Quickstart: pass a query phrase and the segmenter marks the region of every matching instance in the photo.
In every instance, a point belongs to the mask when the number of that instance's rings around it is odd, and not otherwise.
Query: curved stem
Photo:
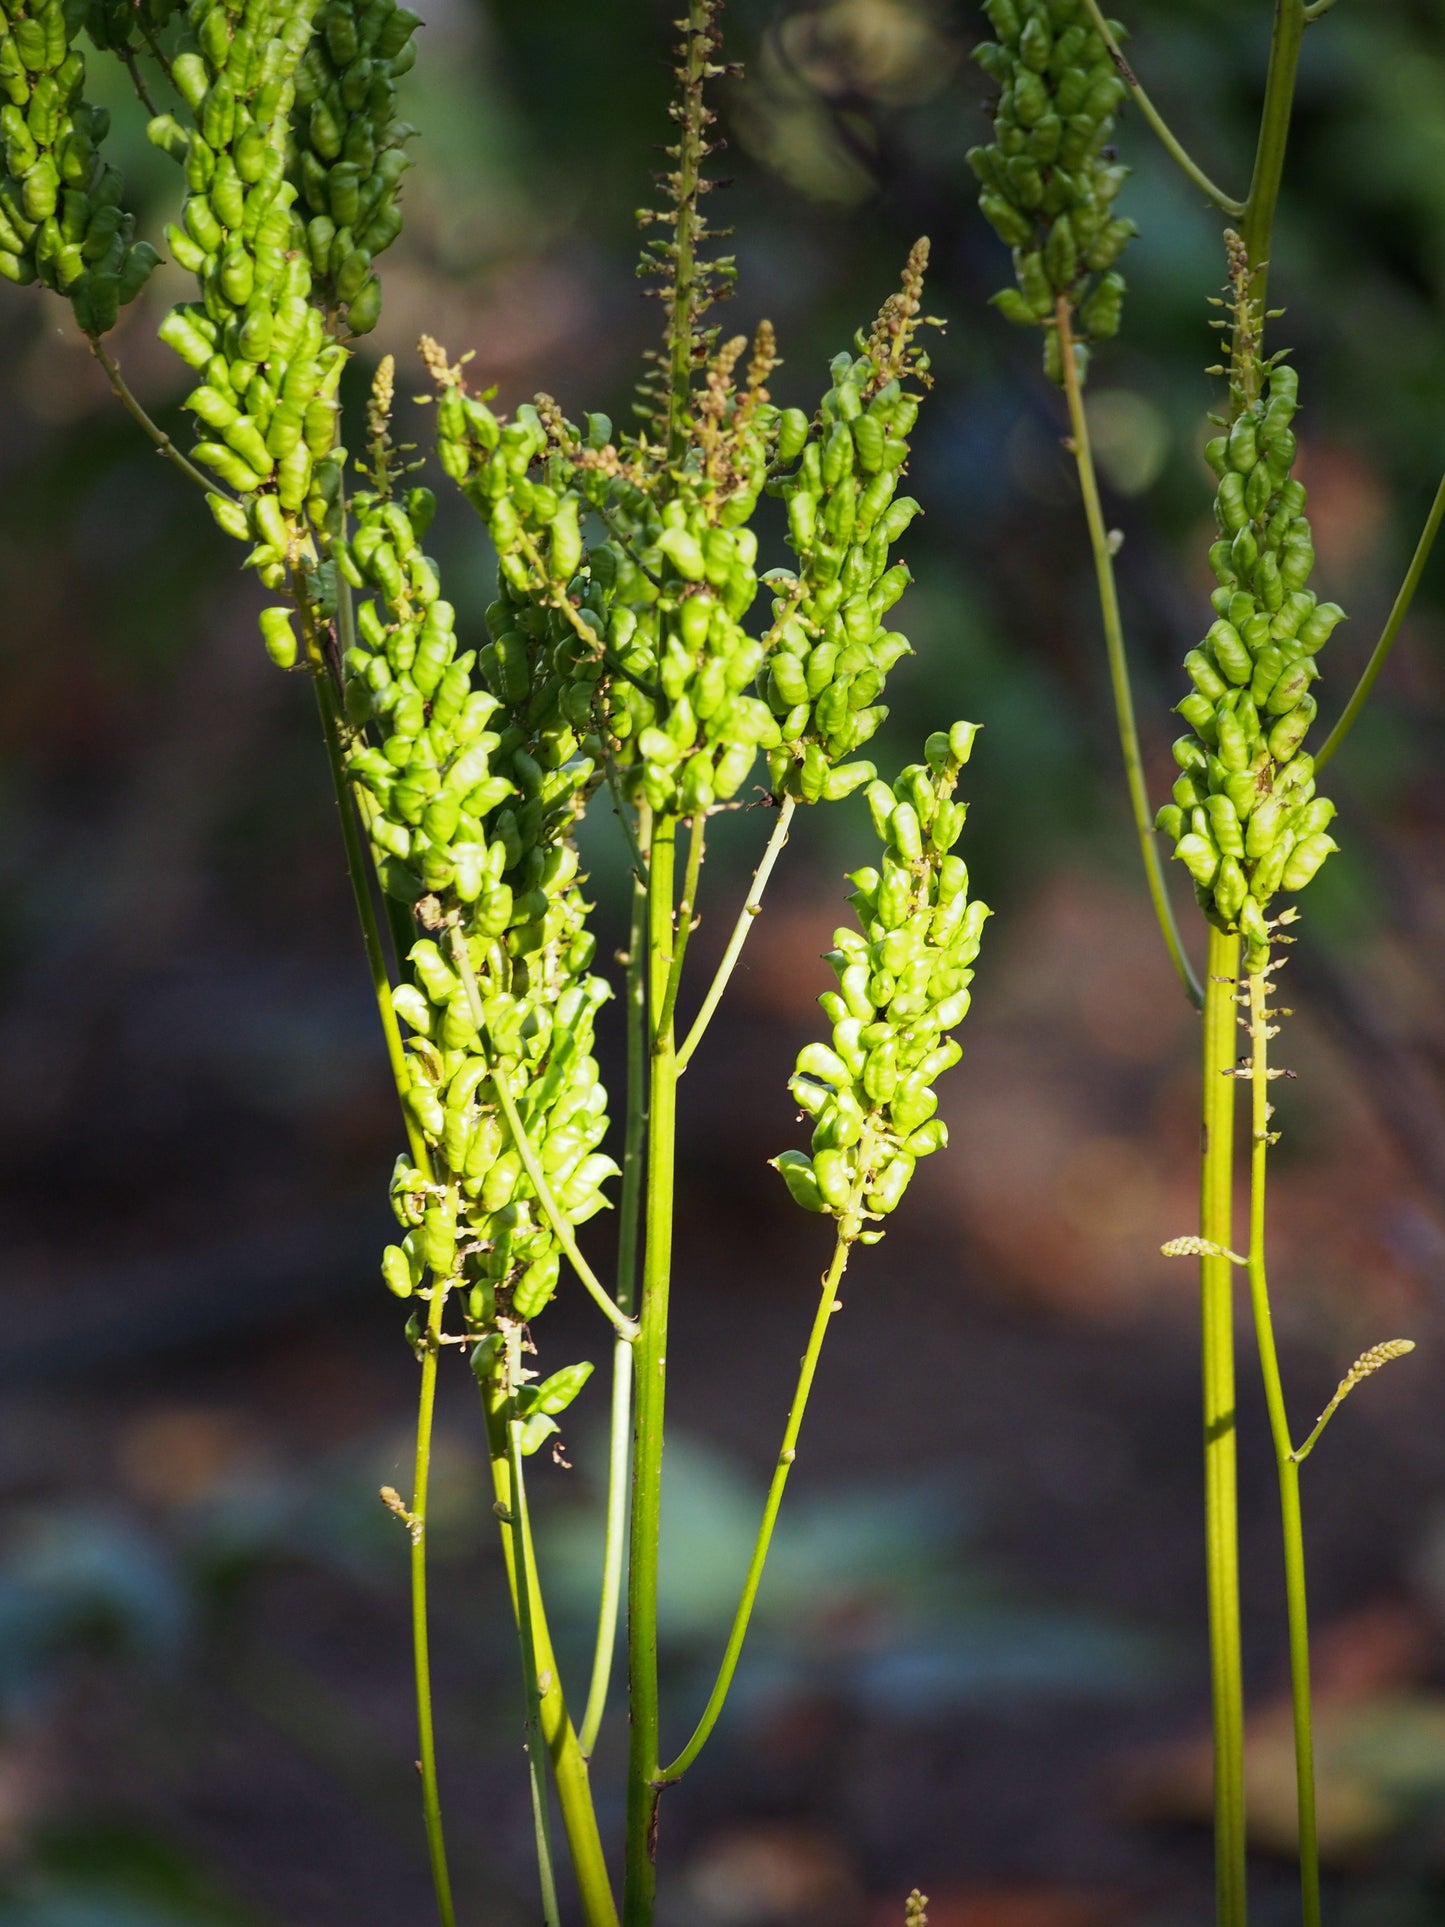
[[[1238,219],[1245,213],[1245,204],[1232,198],[1215,184],[1190,156],[1169,128],[1141,85],[1124,55],[1097,0],[1084,0],[1095,31],[1099,34],[1143,117],[1170,156],[1194,185],[1223,212]]]
[[[541,1722],[541,1695],[532,1618],[532,1601],[536,1585],[521,1443],[521,1422],[514,1417],[507,1421],[508,1459],[511,1481],[511,1511],[509,1524],[515,1540],[521,1579],[516,1615],[524,1683],[526,1743],[541,1897],[545,1927],[561,1927],[551,1843],[548,1791],[544,1764]]]
[[[1342,714],[1314,759],[1316,772],[1322,768],[1336,752],[1353,726],[1389,656],[1422,577],[1445,513],[1445,477],[1442,478],[1410,565],[1373,652]]]
[[[1133,819],[1149,892],[1164,943],[1190,1001],[1199,1009],[1204,998],[1182,942],[1169,895],[1150,810],[1137,729],[1111,550],[1101,503],[1075,356],[1069,302],[1061,295],[1055,308],[1072,442],[1095,570],[1118,732]]]
[[[788,839],[789,829],[796,806],[794,797],[785,796],[779,807],[777,820],[755,872],[745,901],[725,951],[699,1011],[677,1052],[676,1066],[679,1076],[685,1070],[707,1029],[737,964],[749,933],[761,907],[761,900],[772,871]]]
[[[119,50],[119,56],[126,69],[137,97],[153,120],[157,116],[158,110],[147,88],[136,59],[135,51],[130,45]]]
[[[1307,24],[1316,20],[1331,9],[1336,0],[1310,0],[1310,4],[1305,5],[1304,18]]]
[[[411,1087],[406,1055],[391,998],[391,987],[368,877],[368,866],[358,830],[351,789],[342,760],[340,722],[332,683],[323,661],[313,655],[312,675],[335,798],[338,810],[347,866],[390,1066],[399,1098]],[[403,1119],[413,1163],[428,1179],[432,1174],[429,1148],[408,1107],[402,1104]]]
[[[508,1394],[498,1382],[481,1389],[488,1436],[496,1513],[502,1524],[501,1541],[514,1614],[521,1614],[521,1582],[526,1582],[542,1732],[551,1759],[559,1806],[587,1927],[618,1927],[618,1917],[601,1845],[588,1774],[567,1709],[545,1612],[528,1521],[522,1516],[519,1529],[528,1551],[524,1569],[517,1557],[517,1534],[512,1530],[513,1496],[508,1430]]]
[[[1206,1551],[1213,1709],[1217,1927],[1246,1927],[1246,1845],[1243,1755],[1243,1703],[1239,1583],[1233,1292],[1231,1250],[1236,1047],[1235,1040],[1239,938],[1210,927],[1203,1023],[1203,1136],[1200,1235],[1213,1250],[1201,1258],[1201,1334],[1203,1390]]]
[[[411,1526],[411,1604],[423,1809],[435,1895],[443,1927],[456,1927],[442,1822],[433,1730],[426,1579],[425,1517],[440,1326],[446,1291],[440,1282],[434,1285],[421,1368]],[[395,1013],[351,791],[342,760],[341,729],[334,688],[321,646],[312,609],[303,601],[298,604],[340,823],[347,865],[390,1064],[399,1099],[410,1086],[405,1054]],[[428,1144],[405,1104],[401,1107],[412,1161],[429,1181],[434,1173]]]
[[[659,1712],[657,1629],[657,1598],[661,1479],[674,1198],[676,1063],[672,1026],[660,1024],[673,952],[676,817],[664,816],[654,824],[649,865],[648,946],[650,1056],[644,1262],[636,1366],[637,1376],[628,1597],[628,1645],[631,1706],[627,1784],[627,1817],[623,1917],[626,1927],[650,1927],[654,1902]]]
[[[634,1309],[646,1120],[647,1067],[645,962],[647,939],[647,899],[645,887],[635,875],[626,970],[627,1104],[622,1165],[616,1291],[619,1308],[630,1314]],[[590,1758],[600,1729],[613,1668],[626,1545],[628,1481],[631,1459],[632,1346],[620,1339],[615,1343],[603,1573],[592,1673],[579,1740],[583,1755]],[[650,811],[645,806],[638,842],[645,847],[649,838]]]
[[[412,1631],[418,1724],[418,1749],[424,1816],[435,1895],[442,1927],[455,1927],[455,1914],[445,1848],[436,1761],[429,1652],[425,1529],[440,1329],[446,1294],[444,1281],[433,1282],[422,1360],[412,1501],[410,1506]]]
[[[578,1278],[623,1341],[632,1343],[638,1336],[638,1324],[617,1306],[581,1253],[569,1220],[554,1198],[532,1143],[502,1075],[494,1075],[493,1084],[528,1177],[556,1237]]]
[[[733,1679],[758,1591],[780,1506],[796,1454],[796,1446],[825,1336],[834,1313],[841,1307],[836,1293],[847,1263],[850,1245],[840,1236],[830,1266],[823,1279],[822,1294],[806,1348],[755,1544],[719,1671],[705,1710],[682,1752],[658,1774],[662,1782],[678,1780],[701,1752],[721,1713]]]
[[[1251,973],[1248,982],[1251,1047],[1251,1162],[1249,1280],[1256,1335],[1278,1476],[1285,1561],[1292,1708],[1295,1746],[1303,1927],[1320,1927],[1321,1904],[1312,1725],[1309,1635],[1299,1465],[1293,1449],[1272,1323],[1266,1271],[1266,1187],[1271,1109],[1268,1099],[1268,973]]]
[[[87,335],[91,351],[105,372],[113,390],[127,411],[157,448],[174,466],[207,494],[216,494],[227,500],[237,500],[216,478],[208,477],[185,457],[168,436],[153,420],[128,386],[117,363],[108,353],[97,336]]]
[[[630,1342],[637,1334],[636,1323],[618,1308],[580,1251],[569,1219],[558,1205],[500,1067],[492,1065],[492,1083],[525,1171],[537,1195],[539,1204],[580,1282],[621,1336]],[[452,924],[451,949],[467,995],[472,1019],[479,1032],[484,1029],[482,1000],[465,939],[458,925]]]

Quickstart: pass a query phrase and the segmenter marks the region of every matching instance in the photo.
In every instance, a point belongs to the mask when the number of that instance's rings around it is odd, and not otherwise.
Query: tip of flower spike
[[[1170,1257],[1211,1257],[1224,1258],[1236,1265],[1245,1266],[1248,1262],[1246,1258],[1219,1243],[1196,1236],[1184,1236],[1168,1241],[1160,1247],[1162,1255]]]

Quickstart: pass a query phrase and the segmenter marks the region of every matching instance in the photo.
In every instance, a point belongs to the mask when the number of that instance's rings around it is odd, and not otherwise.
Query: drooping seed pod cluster
[[[189,130],[168,114],[150,123],[151,141],[184,164],[188,190],[181,224],[166,229],[173,257],[199,279],[201,300],[173,308],[159,332],[202,379],[185,401],[205,431],[192,455],[245,501],[239,505],[218,494],[211,504],[223,529],[259,544],[251,559],[268,586],[280,587],[290,561],[316,562],[305,521],[321,528],[340,487],[342,454],[333,455],[336,391],[345,357],[316,304],[304,230],[295,212],[297,186],[288,176],[296,70],[311,40],[315,0],[190,0],[181,50],[171,64],[175,83],[195,118]]]
[[[1277,362],[1269,371],[1264,394],[1240,410],[1228,431],[1210,442],[1205,453],[1219,478],[1215,506],[1220,535],[1209,556],[1220,585],[1211,596],[1217,617],[1201,644],[1184,659],[1194,690],[1177,708],[1192,727],[1173,747],[1181,773],[1156,822],[1192,875],[1201,906],[1221,928],[1241,931],[1256,959],[1267,944],[1265,916],[1275,892],[1301,890],[1337,845],[1328,833],[1335,805],[1316,794],[1312,759],[1302,746],[1318,707],[1309,687],[1318,675],[1317,653],[1344,614],[1336,603],[1320,602],[1307,585],[1315,562],[1303,484],[1293,477],[1298,378],[1290,366]]]
[[[1126,90],[1109,51],[1079,0],[983,0],[997,39],[979,44],[973,56],[1002,88],[994,112],[994,141],[969,150],[968,160],[981,183],[979,208],[1013,253],[1016,284],[992,298],[1002,314],[1015,324],[1045,327],[1045,367],[1051,379],[1061,383],[1063,370],[1055,303],[1068,302],[1076,335],[1099,341],[1117,334],[1125,283],[1115,264],[1137,229],[1133,221],[1113,214],[1113,203],[1128,173],[1106,150],[1116,110]],[[1081,380],[1088,362],[1086,340],[1078,341],[1075,354]],[[1124,34],[1117,22],[1109,24],[1117,39]]]
[[[413,908],[424,933],[410,951],[411,979],[393,992],[394,1007],[408,1029],[409,1086],[404,1102],[430,1154],[430,1177],[403,1157],[393,1178],[393,1201],[406,1236],[384,1256],[386,1282],[402,1297],[416,1290],[425,1275],[470,1286],[469,1323],[485,1333],[499,1309],[517,1321],[535,1316],[557,1285],[561,1249],[498,1100],[497,1081],[504,1081],[555,1204],[573,1225],[604,1207],[603,1185],[618,1169],[598,1148],[607,1130],[607,1102],[593,1051],[593,1019],[609,988],[588,970],[594,954],[571,831],[594,776],[571,731],[536,731],[526,721],[526,706],[476,685],[477,652],[458,649],[453,613],[419,544],[435,504],[425,488],[394,501],[384,465],[377,467],[378,487],[356,495],[356,531],[335,550],[340,571],[365,597],[355,609],[356,640],[345,656],[347,712],[356,733],[346,759],[386,892]],[[389,367],[384,362],[378,384],[389,393]]]
[[[306,241],[318,298],[330,312],[344,312],[351,335],[363,335],[373,329],[380,314],[381,286],[371,264],[400,234],[399,185],[409,163],[405,145],[416,131],[395,114],[396,80],[415,63],[418,16],[392,0],[326,0],[317,17],[317,30],[297,72],[294,116],[302,200],[308,211]]]
[[[961,1047],[950,1035],[968,1012],[973,971],[988,907],[969,898],[967,866],[951,851],[963,828],[967,806],[952,799],[960,768],[971,752],[976,726],[961,722],[928,738],[925,763],[905,769],[894,784],[871,782],[866,796],[883,851],[881,866],[853,873],[860,928],[839,928],[828,956],[839,985],[818,999],[833,1026],[831,1043],[804,1046],[789,1088],[815,1124],[810,1155],[789,1150],[774,1161],[795,1200],[806,1209],[833,1215],[844,1240],[873,1243],[882,1235],[879,1222],[899,1204],[919,1159],[946,1145],[947,1128],[936,1115],[935,1079],[960,1059]]]
[[[5,162],[0,174],[0,275],[24,286],[36,281],[69,298],[82,331],[98,337],[114,326],[119,309],[138,295],[159,257],[149,243],[135,240],[135,217],[122,207],[123,184],[118,170],[100,158],[99,149],[109,127],[109,111],[84,101],[85,59],[75,42],[84,11],[55,0],[0,0],[0,134]]]

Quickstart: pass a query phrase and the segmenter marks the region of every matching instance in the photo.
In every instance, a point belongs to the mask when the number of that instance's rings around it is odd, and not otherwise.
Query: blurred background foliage
[[[895,673],[883,765],[959,713],[982,721],[967,852],[996,908],[949,1112],[955,1145],[925,1170],[897,1229],[850,1277],[734,1714],[663,1820],[675,1927],[886,1927],[915,1881],[934,1894],[934,1927],[1180,1927],[1209,1918],[1208,1784],[1191,1283],[1155,1254],[1192,1219],[1195,1037],[1141,902],[1105,688],[1087,549],[1038,348],[984,305],[1007,273],[963,157],[984,126],[975,10],[954,0],[734,0],[720,112],[741,276],[736,323],[772,316],[786,357],[776,396],[810,406],[832,355],[878,307],[917,232],[934,238],[930,309],[946,319],[910,482],[923,504],[901,618],[918,652]],[[305,688],[274,673],[255,640],[256,592],[182,482],[139,440],[52,300],[8,290],[0,308],[0,1020],[5,1314],[0,1342],[0,1922],[5,1927],[420,1924],[430,1918],[411,1758],[403,1543],[375,1488],[403,1482],[413,1372],[375,1270],[396,1131]],[[1445,1918],[1445,1455],[1438,1420],[1445,1279],[1445,1028],[1436,963],[1445,929],[1442,565],[1435,566],[1371,708],[1329,776],[1344,827],[1292,960],[1275,1265],[1295,1416],[1311,1414],[1364,1343],[1408,1331],[1421,1352],[1358,1395],[1309,1472],[1326,1829],[1337,1927],[1408,1927]],[[517,403],[539,388],[622,419],[656,313],[638,295],[633,217],[666,136],[666,0],[429,0],[408,115],[423,129],[371,354],[394,350],[412,393],[423,326]],[[1445,455],[1445,58],[1435,0],[1344,0],[1309,33],[1271,286],[1302,373],[1301,440],[1323,586],[1354,618],[1331,643],[1322,707],[1342,704],[1403,573]],[[794,1134],[784,1074],[806,1034],[860,816],[805,823],[739,977],[733,1011],[689,1081],[667,1590],[671,1721],[680,1732],[713,1663],[823,1254],[762,1162]],[[1162,797],[1180,659],[1207,622],[1209,298],[1223,277],[1218,224],[1129,114],[1119,130],[1135,243],[1124,336],[1096,361],[1089,402],[1120,558],[1146,753]],[[532,1918],[518,1688],[464,1370],[444,1384],[435,1548],[444,1777],[467,1920],[502,1927]],[[1269,26],[1267,0],[1135,0],[1130,55],[1187,145],[1235,193],[1245,186]],[[1246,1364],[1242,1415],[1259,1923],[1291,1920],[1283,1633],[1263,1414]],[[540,1500],[568,1653],[586,1647],[601,1389]],[[131,382],[168,421],[186,382],[153,330],[183,278],[165,269],[116,337]],[[490,558],[470,510],[445,494],[433,544],[465,628],[490,598]],[[698,946],[717,949],[761,831],[749,811],[724,818]],[[174,183],[117,86],[118,145],[156,236]],[[606,819],[586,841],[610,946],[620,855]],[[598,1762],[605,1801],[617,1798],[615,1732]],[[567,1358],[592,1331],[558,1311]]]

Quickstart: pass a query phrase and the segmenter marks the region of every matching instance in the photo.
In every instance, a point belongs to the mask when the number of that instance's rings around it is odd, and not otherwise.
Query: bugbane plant
[[[1172,962],[1203,1017],[1203,1119],[1200,1234],[1171,1240],[1164,1252],[1201,1260],[1206,1535],[1215,1756],[1216,1902],[1220,1927],[1245,1927],[1246,1842],[1235,1438],[1233,1267],[1246,1271],[1279,1483],[1294,1718],[1303,1921],[1321,1921],[1300,1469],[1339,1403],[1358,1381],[1413,1347],[1403,1339],[1372,1347],[1353,1365],[1305,1442],[1294,1445],[1274,1339],[1266,1269],[1266,1175],[1272,1128],[1270,1045],[1283,1012],[1270,1000],[1298,910],[1288,899],[1306,888],[1333,850],[1334,804],[1316,792],[1317,773],[1345,738],[1394,641],[1445,511],[1444,482],[1378,646],[1333,732],[1315,753],[1305,746],[1318,709],[1319,654],[1344,612],[1310,587],[1315,560],[1294,428],[1300,383],[1284,351],[1265,348],[1267,270],[1303,33],[1332,0],[1278,0],[1253,177],[1244,201],[1227,196],[1179,145],[1123,56],[1121,26],[1104,18],[1096,0],[984,0],[996,38],[975,51],[999,86],[993,144],[972,150],[983,212],[1013,250],[1017,285],[996,298],[1008,319],[1046,330],[1046,369],[1062,387],[1094,563],[1130,803],[1156,913]],[[1224,306],[1226,403],[1204,455],[1216,478],[1213,620],[1183,663],[1192,687],[1177,708],[1190,729],[1175,742],[1173,800],[1151,813],[1137,734],[1113,559],[1119,542],[1104,521],[1083,397],[1088,345],[1116,332],[1123,285],[1111,263],[1134,230],[1124,217],[1103,217],[1125,175],[1101,150],[1115,109],[1127,94],[1189,179],[1231,222],[1224,235],[1229,277]],[[1190,874],[1208,936],[1203,982],[1195,974],[1176,925],[1155,833]],[[1250,1202],[1247,1252],[1232,1248],[1236,1082],[1249,1083]],[[1237,1063],[1237,1021],[1248,1034],[1248,1054]]]
[[[207,0],[28,10],[7,3],[3,269],[66,293],[119,397],[162,452],[195,484],[272,599],[259,624],[271,660],[312,680],[405,1137],[388,1189],[398,1228],[380,1263],[421,1369],[414,1490],[381,1495],[409,1530],[422,1799],[439,1913],[454,1920],[433,1738],[426,1591],[427,1476],[439,1359],[463,1357],[476,1379],[519,1645],[543,1916],[559,1919],[551,1818],[555,1799],[589,1927],[620,1918],[589,1781],[626,1586],[629,1742],[621,1917],[632,1927],[652,1920],[659,1794],[696,1760],[720,1715],[739,1658],[840,1279],[855,1246],[878,1241],[920,1158],[945,1146],[934,1082],[954,1064],[986,908],[970,897],[956,788],[976,727],[941,729],[891,784],[861,755],[884,719],[885,679],[910,646],[887,622],[910,577],[897,549],[920,505],[900,490],[929,365],[919,341],[925,241],[870,328],[834,360],[817,409],[778,405],[773,330],[727,338],[705,318],[734,280],[702,214],[719,38],[714,0],[692,0],[678,54],[675,141],[644,257],[666,324],[629,433],[594,412],[574,421],[545,393],[505,415],[435,340],[422,339],[440,467],[478,512],[497,558],[497,589],[480,628],[461,621],[423,544],[437,503],[394,435],[395,363],[380,362],[364,422],[345,428],[338,403],[346,365],[381,309],[377,259],[398,235],[411,129],[398,118],[396,83],[415,59],[417,18],[393,0]],[[859,922],[836,933],[830,1041],[805,1047],[790,1084],[813,1139],[773,1160],[795,1200],[833,1221],[834,1245],[748,1571],[711,1696],[680,1754],[660,1751],[657,1586],[678,1079],[705,1039],[798,811],[865,791],[879,852],[852,880]],[[582,1288],[613,1334],[606,1543],[591,1680],[570,1697],[557,1666],[530,1522],[526,1466],[588,1386],[595,1361],[551,1358],[540,1316],[558,1293]],[[83,104],[82,23],[96,49],[123,62],[149,115],[149,138],[183,170],[184,196],[165,243],[196,289],[164,317],[160,334],[192,372],[188,452],[149,419],[103,338],[150,263],[97,153],[105,116]],[[722,959],[705,986],[686,973],[712,813],[762,801],[773,826]],[[600,970],[576,828],[599,801],[625,837],[631,932],[620,1001]],[[629,1067],[619,1133],[599,1073],[595,1034],[619,1004]],[[602,1279],[577,1236],[606,1207],[620,1215],[615,1275]],[[774,511],[793,560],[760,574],[757,520]]]

